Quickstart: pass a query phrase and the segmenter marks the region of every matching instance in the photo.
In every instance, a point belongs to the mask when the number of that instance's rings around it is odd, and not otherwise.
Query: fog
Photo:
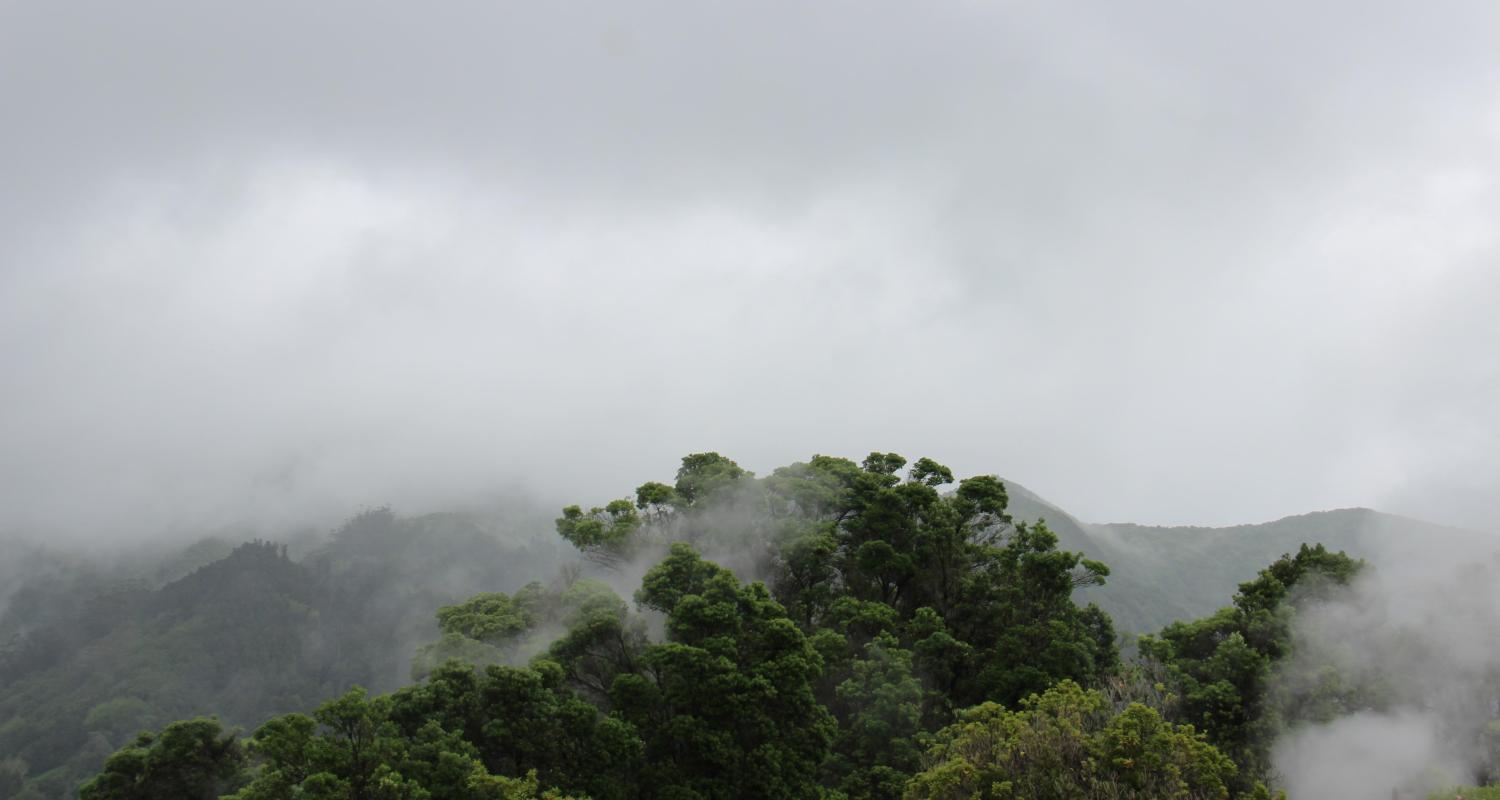
[[[1325,722],[1297,725],[1276,744],[1275,761],[1291,797],[1353,798],[1420,796],[1445,787],[1495,781],[1500,731],[1492,722],[1500,715],[1495,688],[1500,686],[1500,587],[1491,576],[1500,562],[1500,547],[1482,540],[1456,537],[1444,542],[1390,542],[1348,592],[1304,610],[1297,618],[1292,658],[1280,667],[1273,694],[1291,713],[1306,717],[1343,715]]]
[[[1500,294],[1500,11],[1493,3],[1373,4],[896,4],[452,4],[437,8],[358,3],[102,4],[0,4],[0,386],[0,533],[60,541],[120,543],[150,533],[331,524],[360,508],[390,503],[403,512],[492,506],[509,493],[591,505],[670,474],[683,453],[717,449],[760,473],[818,452],[859,457],[873,449],[932,456],[962,473],[1011,475],[1084,519],[1231,525],[1329,507],[1370,506],[1449,524],[1485,527],[1500,516],[1500,364],[1494,357]]]

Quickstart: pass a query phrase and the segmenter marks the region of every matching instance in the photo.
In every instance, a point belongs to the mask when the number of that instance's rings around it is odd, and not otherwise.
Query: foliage
[[[440,608],[437,615],[442,639],[419,648],[413,662],[412,677],[420,679],[451,659],[478,666],[501,663],[518,664],[545,651],[557,663],[566,666],[575,687],[595,699],[607,698],[615,674],[635,668],[635,657],[645,646],[644,622],[630,618],[626,604],[605,583],[579,579],[563,588],[545,588],[534,581],[511,596],[496,592],[483,593],[461,604]]]
[[[424,682],[393,693],[389,718],[404,735],[415,735],[431,724],[453,733],[472,746],[475,755],[491,774],[519,776],[534,772],[545,786],[556,786],[601,800],[631,796],[629,787],[635,784],[642,745],[633,727],[616,718],[603,715],[598,708],[568,690],[563,669],[552,661],[540,660],[531,668],[493,665],[480,670],[454,662],[442,666]]]
[[[1500,800],[1500,784],[1486,787],[1455,787],[1430,794],[1427,800]]]
[[[81,787],[79,797],[83,800],[151,800],[168,797],[186,800],[214,800],[239,781],[245,754],[235,735],[223,731],[218,721],[209,717],[170,723],[158,734],[143,733],[130,745],[118,751],[107,760],[101,773]]]
[[[20,745],[0,766],[0,796],[63,796],[83,766],[105,762],[85,797],[226,796],[239,800],[589,797],[598,800],[786,798],[1265,798],[1266,748],[1284,717],[1266,690],[1269,674],[1291,649],[1290,627],[1300,606],[1339,590],[1362,566],[1341,554],[1309,546],[1268,566],[1217,613],[1141,639],[1142,661],[1122,667],[1109,614],[1081,601],[1112,575],[1104,563],[1061,545],[1075,523],[1012,518],[1010,489],[995,476],[960,477],[936,461],[875,452],[860,462],[820,455],[757,477],[718,453],[684,457],[673,482],[646,482],[626,497],[590,509],[569,505],[555,523],[557,533],[596,566],[570,566],[547,584],[498,553],[428,520],[401,520],[384,508],[361,514],[300,562],[276,545],[255,544],[163,586],[125,582],[56,618],[68,621],[92,607],[103,621],[74,637],[21,634],[26,645],[0,663],[21,676],[20,689],[0,691],[0,736],[0,747]],[[51,692],[56,665],[77,664],[98,647],[119,669],[95,691]],[[382,694],[349,688],[361,674],[399,675],[405,642],[426,635],[412,663],[413,684]],[[189,720],[129,738],[210,702],[256,727],[243,743],[210,720]],[[460,596],[438,591],[456,554],[471,571]],[[625,575],[641,576],[631,603],[609,587]],[[32,611],[47,607],[45,591],[19,598]],[[59,709],[67,725],[50,726],[38,709]],[[456,542],[445,561],[432,553],[436,542]],[[72,752],[66,763],[33,755]],[[69,680],[105,673],[96,665]]]
[[[1171,798],[1181,800],[1228,797],[1226,780],[1236,772],[1233,764],[1190,726],[1171,725],[1145,705],[1133,704],[1113,715],[1102,693],[1086,690],[1066,680],[1039,695],[1030,696],[1015,712],[989,702],[964,712],[958,722],[940,732],[927,756],[927,768],[913,779],[905,795],[909,800],[956,798],[1067,800],[1075,798]]]
[[[413,661],[412,676],[419,679],[444,662],[454,659],[473,664],[498,663],[505,660],[509,651],[540,623],[545,601],[543,587],[533,582],[512,596],[499,592],[486,592],[475,595],[460,603],[439,608],[436,614],[441,640],[420,647]]]
[[[433,610],[491,586],[516,587],[554,565],[554,542],[504,541],[488,529],[490,521],[458,515],[433,515],[406,520],[380,508],[357,516],[332,533],[284,545],[251,542],[234,549],[210,539],[173,552],[150,552],[112,566],[21,555],[28,570],[0,588],[10,601],[0,603],[0,762],[16,760],[0,769],[0,788],[20,778],[25,786],[15,794],[29,798],[70,798],[84,779],[97,774],[111,752],[131,744],[138,733],[176,720],[214,712],[227,724],[251,729],[277,714],[307,710],[359,683],[385,691],[404,683],[415,643],[431,637]],[[7,576],[13,563],[0,563]]]
[[[905,459],[893,453],[873,453],[860,464],[824,455],[780,469],[759,481],[716,452],[685,456],[675,487],[647,482],[636,491],[636,504],[621,499],[587,514],[571,505],[557,521],[558,532],[586,552],[617,559],[667,541],[695,541],[709,552],[752,554],[751,572],[769,575],[774,597],[807,634],[840,626],[852,603],[884,607],[908,624],[927,608],[942,621],[950,658],[926,675],[957,707],[988,699],[1010,703],[1059,679],[1096,682],[1118,664],[1113,629],[1104,613],[1072,602],[1076,590],[1102,584],[1109,571],[1105,564],[1057,549],[1057,537],[1043,524],[1014,524],[1006,514],[1007,492],[993,475],[961,479],[951,492],[941,489],[955,481],[952,470],[928,458],[919,459],[901,479]],[[868,640],[855,637],[850,657]],[[909,635],[901,640],[905,648],[917,644]],[[926,648],[935,656],[938,641]]]
[[[647,574],[638,602],[669,615],[668,639],[692,642],[695,630],[683,626],[727,602],[729,573],[678,547],[686,542],[732,561],[742,572],[769,577],[770,597],[816,651],[823,665],[814,678],[815,696],[837,721],[832,760],[821,768],[825,785],[855,797],[896,797],[918,760],[911,738],[949,720],[954,709],[988,700],[1010,703],[1063,679],[1098,684],[1119,665],[1113,627],[1099,608],[1074,603],[1075,592],[1105,582],[1106,565],[1063,550],[1045,523],[1015,524],[1006,513],[1007,491],[997,477],[980,475],[957,481],[948,467],[924,457],[911,465],[894,453],[873,453],[861,463],[823,455],[779,469],[760,480],[716,452],[685,456],[673,487],[651,481],[637,488],[634,503],[621,499],[586,513],[571,505],[557,521],[558,533],[600,564],[615,566],[654,547],[670,550],[667,560]],[[720,601],[697,600],[680,610],[679,602],[721,581]],[[654,671],[667,655],[687,660],[687,652],[652,650],[645,661]],[[702,629],[719,631],[728,612],[716,610]],[[610,701],[624,710],[623,696],[617,690]]]
[[[1364,567],[1362,562],[1323,547],[1303,545],[1295,556],[1287,554],[1262,571],[1256,579],[1242,584],[1231,605],[1204,619],[1171,624],[1157,636],[1141,637],[1140,652],[1164,666],[1180,696],[1183,718],[1201,727],[1215,744],[1234,759],[1243,773],[1240,785],[1269,774],[1269,748],[1283,721],[1266,693],[1273,665],[1290,653],[1293,620],[1298,606],[1346,584]]]
[[[912,653],[900,647],[898,639],[883,631],[866,645],[864,656],[850,664],[849,677],[837,686],[837,703],[845,718],[835,741],[832,756],[825,765],[831,783],[852,800],[864,798],[899,797],[909,776],[917,770],[922,754],[916,740],[923,732],[924,689],[914,673]]]
[[[667,616],[667,642],[648,647],[642,657],[645,670],[616,678],[611,696],[618,715],[641,731],[645,746],[643,778],[664,796],[719,798],[748,797],[817,798],[817,772],[833,735],[834,721],[813,694],[812,682],[822,673],[821,657],[762,584],[742,585],[729,571],[703,560],[689,545],[678,543],[663,562],[646,574],[636,601]]]
[[[200,719],[171,723],[158,734],[144,734],[109,758],[103,771],[80,789],[80,800],[154,800],[158,798],[257,800],[466,800],[489,797],[495,800],[564,799],[558,792],[541,792],[535,771],[516,778],[492,775],[480,764],[474,747],[457,734],[430,720],[411,733],[402,732],[390,719],[392,703],[389,698],[368,699],[361,689],[320,706],[312,716],[292,714],[272,719],[259,728],[244,747],[232,733],[224,733],[215,719]],[[247,770],[247,752],[255,767]]]

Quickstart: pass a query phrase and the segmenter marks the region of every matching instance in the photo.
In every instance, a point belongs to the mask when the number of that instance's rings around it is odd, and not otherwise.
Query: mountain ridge
[[[1500,537],[1363,507],[1309,511],[1264,522],[1222,526],[1157,526],[1134,523],[1091,523],[1083,521],[1019,483],[1006,479],[1013,519],[1032,523],[1042,519],[1058,536],[1062,546],[1106,562],[1112,573],[1105,586],[1084,590],[1079,599],[1096,602],[1113,617],[1118,630],[1128,635],[1152,632],[1176,620],[1199,618],[1223,606],[1238,584],[1251,579],[1269,563],[1304,544],[1321,543],[1378,567],[1428,555],[1432,543],[1483,550],[1500,548]]]

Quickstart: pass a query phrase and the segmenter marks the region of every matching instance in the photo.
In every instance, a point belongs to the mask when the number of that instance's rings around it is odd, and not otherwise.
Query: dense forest
[[[11,546],[0,559],[16,589],[0,599],[0,797],[72,797],[81,780],[97,771],[106,756],[141,730],[157,728],[180,717],[211,713],[240,725],[256,725],[278,714],[309,709],[357,684],[382,692],[409,683],[411,650],[432,635],[434,609],[495,586],[517,586],[555,566],[561,546],[511,535],[511,524],[450,513],[403,520],[384,508],[362,512],[325,537],[298,536],[283,544],[252,541],[236,546],[221,538],[204,539],[177,551],[151,550],[102,563],[34,547]]]
[[[820,455],[758,477],[716,452],[686,456],[672,483],[646,482],[622,500],[563,508],[550,541],[500,535],[459,514],[402,519],[386,508],[359,513],[327,538],[289,543],[204,541],[153,568],[94,573],[37,551],[17,555],[38,576],[10,596],[0,619],[0,798],[403,798],[848,798],[1272,798],[1286,788],[1272,751],[1287,731],[1394,706],[1400,688],[1377,672],[1352,673],[1299,639],[1298,621],[1352,591],[1373,566],[1319,542],[1348,547],[1372,511],[1309,515],[1256,531],[1205,532],[1082,524],[992,477],[962,477],[934,461],[876,452],[859,462]],[[1500,711],[1493,692],[1471,702],[1481,713],[1452,727],[1473,780],[1500,778]],[[1225,592],[1216,610],[1199,597],[1257,546],[1287,548]],[[1391,785],[1392,797],[1421,797],[1439,786]]]

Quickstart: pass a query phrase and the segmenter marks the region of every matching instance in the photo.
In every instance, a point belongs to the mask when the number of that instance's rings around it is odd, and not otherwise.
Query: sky
[[[760,473],[814,455],[894,451],[1017,481],[1086,520],[1215,525],[1262,521],[1327,507],[1368,506],[1454,525],[1500,528],[1500,4],[1488,2],[1203,2],[441,3],[0,3],[0,533],[116,538],[234,524],[320,524],[375,504],[410,512],[455,508],[522,491],[556,502],[599,503],[671,474],[682,454],[715,449]]]

